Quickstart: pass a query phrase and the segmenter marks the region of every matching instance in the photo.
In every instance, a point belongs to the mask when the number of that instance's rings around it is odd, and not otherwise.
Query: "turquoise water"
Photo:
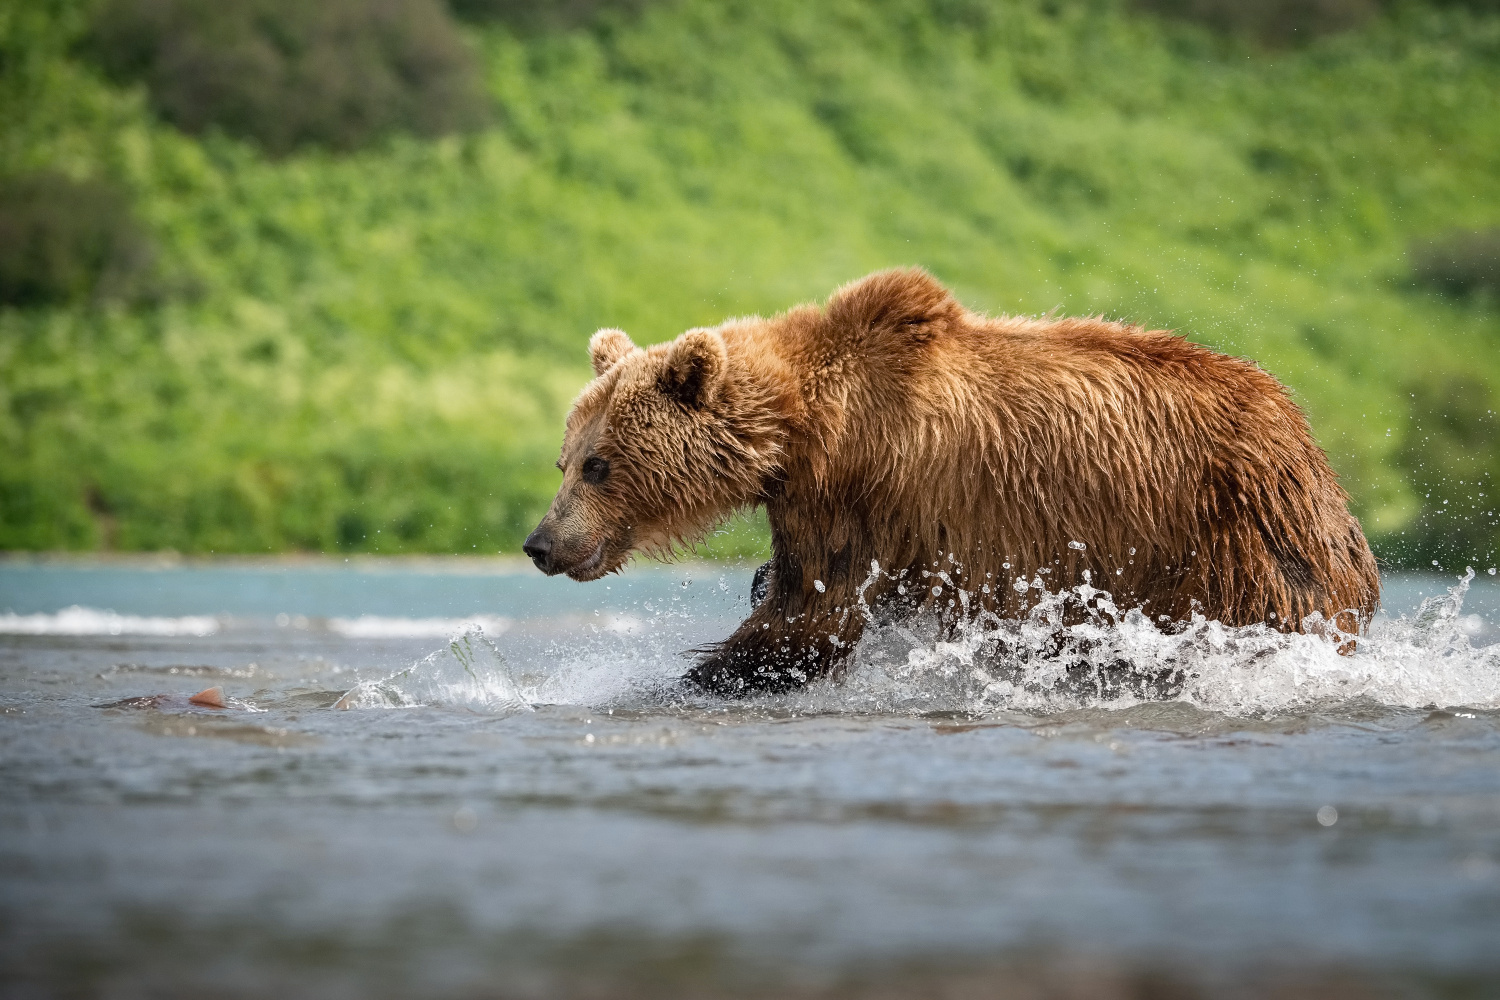
[[[172,616],[214,614],[251,618],[271,618],[280,613],[318,617],[357,616],[453,617],[499,613],[520,618],[537,618],[602,609],[630,610],[643,598],[666,596],[685,579],[719,577],[739,581],[746,573],[736,566],[726,574],[715,566],[690,568],[680,572],[638,571],[595,585],[580,585],[564,577],[545,577],[527,565],[390,561],[168,565],[146,568],[149,564],[77,564],[57,561],[0,563],[0,612],[47,613],[75,605],[135,615]]]
[[[1386,580],[1387,614],[1352,658],[1307,639],[1200,624],[1164,652],[1123,625],[1112,652],[1131,658],[1175,656],[1193,675],[1177,702],[1104,701],[993,671],[978,635],[939,640],[908,629],[871,633],[847,675],[798,694],[729,704],[677,686],[685,649],[723,636],[745,612],[749,568],[640,568],[589,586],[476,563],[145,566],[6,562],[0,566],[0,985],[6,996],[907,996],[1070,996],[1497,995],[1500,966],[1500,590],[1481,569],[1473,582],[1408,575]],[[221,686],[228,708],[204,708],[186,699]]]

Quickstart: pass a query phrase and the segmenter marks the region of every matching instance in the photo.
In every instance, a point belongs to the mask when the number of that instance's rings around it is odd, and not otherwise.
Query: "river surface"
[[[1116,662],[1174,664],[1186,679],[1171,702],[1058,684],[1046,664],[996,671],[979,634],[939,640],[902,627],[870,633],[847,675],[795,694],[724,703],[679,687],[685,649],[725,636],[747,611],[748,567],[639,567],[585,586],[504,564],[430,562],[145,564],[0,562],[0,995],[7,997],[1219,997],[1500,997],[1500,588],[1484,566],[1470,579],[1388,575],[1384,614],[1350,657],[1325,640],[1200,623],[1174,637],[1123,619],[1094,638]],[[225,709],[193,704],[190,695],[221,687]]]

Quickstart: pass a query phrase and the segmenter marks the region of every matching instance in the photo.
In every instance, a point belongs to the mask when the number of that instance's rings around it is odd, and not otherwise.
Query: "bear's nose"
[[[539,527],[530,534],[523,544],[523,551],[542,572],[549,572],[548,560],[552,546],[552,538]]]

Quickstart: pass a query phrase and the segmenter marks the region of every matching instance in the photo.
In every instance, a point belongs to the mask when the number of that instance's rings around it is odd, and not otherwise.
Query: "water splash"
[[[618,615],[565,643],[549,643],[541,662],[520,668],[505,657],[479,624],[468,624],[442,648],[387,678],[360,682],[334,705],[342,709],[444,707],[503,715],[544,705],[660,705],[672,699],[684,667],[679,646],[662,627],[664,615],[645,621],[631,616]]]
[[[805,711],[948,712],[981,715],[1010,711],[1053,712],[1090,707],[1125,708],[1151,701],[1174,700],[1228,716],[1264,716],[1319,710],[1360,702],[1410,708],[1455,706],[1500,709],[1500,645],[1475,648],[1470,637],[1475,624],[1461,612],[1474,574],[1472,569],[1445,594],[1425,600],[1414,616],[1377,620],[1367,636],[1358,637],[1352,654],[1339,653],[1350,638],[1316,617],[1304,623],[1307,633],[1285,634],[1262,624],[1235,628],[1201,616],[1164,631],[1137,609],[1120,612],[1106,592],[1085,584],[1061,594],[1044,591],[1026,619],[1010,622],[982,613],[953,630],[925,620],[896,624],[871,623],[841,677],[777,699],[786,708]]]
[[[340,698],[334,707],[342,709],[405,708],[428,706],[458,707],[489,714],[503,714],[531,710],[531,705],[516,684],[506,659],[478,625],[469,625],[452,638],[444,649],[433,652],[406,669],[381,680],[361,682]]]
[[[961,714],[1050,713],[1086,708],[1122,709],[1150,702],[1174,701],[1229,717],[1260,717],[1325,710],[1360,703],[1409,708],[1457,707],[1500,710],[1500,645],[1474,646],[1475,617],[1462,611],[1474,574],[1472,569],[1445,594],[1427,599],[1413,615],[1375,621],[1368,635],[1351,638],[1316,617],[1304,623],[1308,632],[1287,634],[1263,625],[1232,627],[1199,616],[1164,629],[1137,609],[1120,610],[1106,591],[1086,583],[1062,593],[1047,592],[1039,579],[1022,585],[1038,590],[1037,602],[1024,620],[1005,620],[985,611],[968,617],[956,628],[927,617],[882,623],[860,599],[868,627],[840,673],[790,694],[752,698],[746,706],[793,713]],[[469,626],[447,645],[391,677],[358,685],[338,702],[345,708],[443,706],[506,714],[544,704],[651,709],[722,705],[679,683],[685,664],[680,629],[693,612],[675,605],[644,617],[620,618],[553,643],[523,669],[511,665],[479,627]],[[959,595],[962,608],[973,607],[968,595]],[[1353,653],[1339,652],[1353,638]]]

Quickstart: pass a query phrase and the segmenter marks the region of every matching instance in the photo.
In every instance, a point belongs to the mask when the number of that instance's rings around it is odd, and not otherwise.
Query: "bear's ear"
[[[597,331],[592,337],[589,343],[589,350],[593,369],[596,375],[602,375],[619,360],[636,348],[624,331],[611,328],[605,328]]]
[[[694,330],[683,334],[670,346],[658,384],[664,394],[690,408],[700,409],[710,405],[719,397],[727,376],[728,358],[724,340],[718,332],[710,330]]]
[[[828,316],[836,328],[853,332],[856,336],[875,331],[918,331],[931,325],[958,318],[963,311],[945,287],[920,267],[879,272],[838,289],[829,301]]]

